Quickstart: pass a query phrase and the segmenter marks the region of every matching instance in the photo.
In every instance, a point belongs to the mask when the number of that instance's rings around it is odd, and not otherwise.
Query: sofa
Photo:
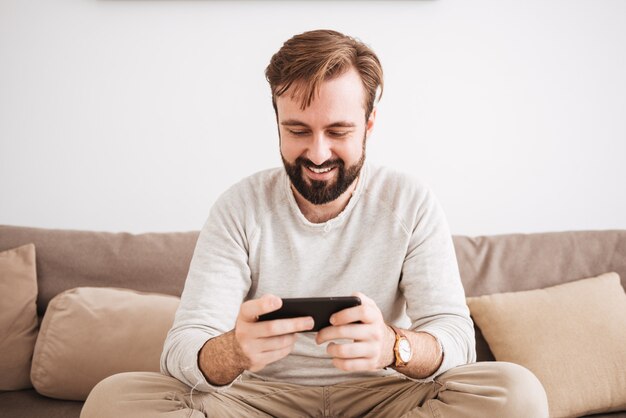
[[[71,304],[80,298],[81,293],[71,289],[87,289],[89,292],[130,289],[136,293],[122,295],[131,301],[128,305],[131,310],[139,305],[143,316],[140,323],[148,324],[157,316],[146,312],[167,305],[157,340],[164,338],[168,320],[172,322],[177,298],[181,293],[198,234],[198,231],[145,234],[75,231],[0,225],[0,256],[16,248],[32,250],[34,243],[36,274],[36,316],[38,317],[32,331],[37,345],[24,350],[32,359],[31,378],[37,376],[41,390],[26,379],[20,390],[2,390],[0,393],[0,417],[79,417],[83,402],[78,398],[87,394],[91,384],[85,384],[74,391],[79,395],[64,395],[64,386],[80,380],[87,373],[86,366],[78,366],[82,354],[75,351],[63,360],[63,347],[40,347],[44,328],[50,342],[50,329],[73,320],[83,321],[80,326],[73,323],[69,331],[59,332],[58,338],[72,338],[64,344],[72,350],[85,348],[85,353],[95,348],[87,348],[91,341],[103,338],[103,341],[115,331],[109,331],[103,337],[99,323],[90,323],[89,318],[71,318],[67,306],[55,306],[54,320],[47,321],[47,315],[52,315],[50,304],[63,295],[63,303]],[[626,285],[626,230],[535,233],[534,234],[508,234],[482,237],[453,236],[459,267],[466,293],[474,317],[474,310],[488,319],[481,319],[485,331],[489,328],[490,335],[483,335],[478,317],[475,317],[478,361],[531,361],[529,368],[538,367],[531,362],[549,351],[546,347],[566,339],[531,334],[539,326],[532,325],[532,314],[541,319],[553,314],[564,324],[569,324],[568,315],[595,316],[597,311],[600,317],[590,324],[591,330],[604,327],[606,317],[626,320],[626,311],[620,311]],[[626,417],[626,365],[621,347],[626,347],[618,321],[617,328],[608,328],[612,335],[607,336],[604,328],[588,342],[593,344],[601,340],[603,348],[591,354],[599,360],[607,359],[609,366],[597,366],[592,373],[586,372],[584,379],[571,378],[568,384],[582,385],[590,381],[595,388],[606,382],[618,392],[611,392],[609,398],[584,410],[599,417]],[[573,303],[581,303],[580,309],[564,314],[562,312],[541,313],[544,308],[556,309],[565,304],[569,288],[562,287],[600,276],[602,283],[611,283],[608,291],[595,299],[582,303],[586,295],[596,294],[581,284]],[[557,347],[558,358],[547,358],[548,364],[563,367],[562,374],[583,367]],[[84,312],[95,313],[98,309],[117,309],[107,296],[98,297],[96,292],[91,302],[79,302],[88,307]],[[148,364],[128,363],[115,370],[158,370],[158,358]],[[5,290],[13,286],[11,277],[0,270],[4,298],[14,298]],[[516,327],[530,327],[530,335],[521,340],[505,340],[514,337]],[[35,362],[38,368],[46,361],[37,357],[47,349],[48,365],[35,373]],[[108,361],[106,352],[87,364],[100,365]],[[133,320],[116,320],[119,326],[133,326]],[[491,329],[500,319],[506,332]],[[511,349],[524,351],[508,358],[507,343]],[[150,350],[158,354],[162,346],[152,342]],[[490,300],[493,295],[503,295],[514,299]],[[587,389],[564,405],[585,397]],[[617,315],[606,314],[603,309],[617,309]],[[55,377],[59,362],[68,361]],[[88,303],[105,304],[104,308],[92,308]],[[518,304],[521,310],[511,312],[505,310]],[[604,306],[613,303],[604,301],[613,298],[617,308]],[[585,325],[578,321],[575,330],[584,329]],[[559,323],[551,325],[555,332],[561,329]],[[583,340],[588,332],[573,337]],[[558,298],[558,303],[549,302],[551,296]],[[599,307],[593,307],[593,300],[599,300]],[[607,377],[595,371],[602,368]],[[131,340],[142,339],[133,333]],[[591,305],[591,314],[583,311]],[[555,412],[555,416],[572,412]],[[84,329],[75,335],[72,330]],[[614,272],[609,278],[603,273]],[[163,297],[155,301],[148,297]],[[20,312],[18,319],[27,316]],[[5,306],[0,305],[5,317]]]

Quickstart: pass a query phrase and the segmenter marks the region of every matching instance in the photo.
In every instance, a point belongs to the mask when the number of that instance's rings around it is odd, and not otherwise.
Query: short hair
[[[365,95],[365,116],[367,121],[373,109],[375,101],[382,96],[383,86],[383,72],[381,64],[373,50],[360,41],[333,30],[313,30],[294,36],[285,42],[278,52],[273,55],[265,71],[266,78],[270,84],[272,95],[272,104],[277,113],[276,99],[287,91],[290,87],[294,86],[293,97],[300,97],[302,110],[311,105],[314,95],[318,93],[321,82],[343,74],[351,68],[357,69],[363,84]]]

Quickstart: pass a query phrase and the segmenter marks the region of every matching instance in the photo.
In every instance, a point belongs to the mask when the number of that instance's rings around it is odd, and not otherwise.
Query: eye
[[[304,136],[308,134],[308,131],[304,130],[296,130],[288,129],[289,134],[293,135],[294,136]]]
[[[347,131],[329,131],[328,134],[333,137],[337,138],[341,138],[346,136],[351,132]]]

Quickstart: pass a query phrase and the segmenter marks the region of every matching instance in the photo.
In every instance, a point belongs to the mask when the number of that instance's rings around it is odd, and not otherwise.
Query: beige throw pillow
[[[597,277],[575,281],[543,289],[490,295],[467,299],[472,316],[483,334],[496,360],[517,363],[529,369],[539,378],[547,393],[551,417],[571,417],[626,409],[626,296],[616,273],[607,273]]]
[[[30,380],[31,361],[37,335],[37,314],[36,310],[37,284],[35,257],[35,247],[32,243],[13,249],[0,252],[0,390],[18,390],[32,387]]]
[[[50,301],[42,322],[34,353],[31,374],[32,384],[38,392],[49,397],[72,400],[85,400],[90,391],[100,380],[117,373],[131,371],[159,371],[160,356],[167,333],[172,326],[179,299],[173,296],[143,293],[125,289],[81,287],[69,290],[58,295]]]

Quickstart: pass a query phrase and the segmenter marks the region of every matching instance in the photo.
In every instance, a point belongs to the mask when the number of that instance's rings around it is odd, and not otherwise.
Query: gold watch
[[[393,366],[399,368],[407,365],[410,360],[412,356],[412,348],[409,340],[403,332],[403,331],[392,325],[389,325],[392,329],[394,331],[396,340],[395,341],[394,348],[395,362]]]

